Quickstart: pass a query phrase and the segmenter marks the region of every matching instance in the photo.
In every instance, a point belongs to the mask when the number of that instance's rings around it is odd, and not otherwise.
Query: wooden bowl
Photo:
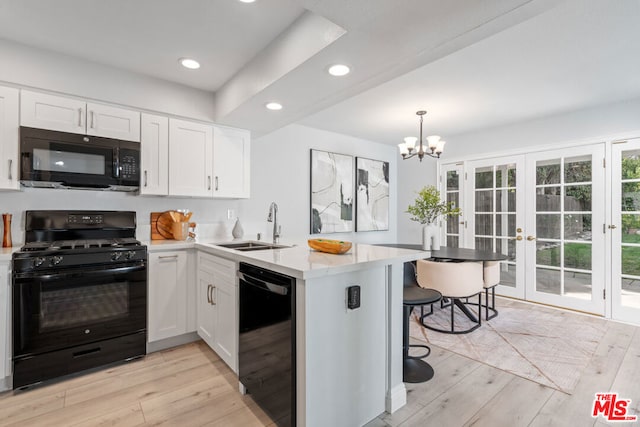
[[[345,253],[350,250],[352,246],[352,242],[345,241],[325,239],[308,239],[308,246],[315,250],[327,253],[336,254],[341,254]]]

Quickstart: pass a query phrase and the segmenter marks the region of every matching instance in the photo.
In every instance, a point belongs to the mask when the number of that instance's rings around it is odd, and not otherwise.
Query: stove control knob
[[[114,261],[116,261],[120,259],[122,255],[122,252],[113,252],[111,256],[111,260]]]
[[[33,265],[34,267],[38,267],[42,265],[45,261],[45,258],[43,257],[38,257],[34,259],[33,260]]]
[[[50,261],[51,265],[58,265],[62,261],[63,257],[61,256],[53,256]]]
[[[128,251],[126,254],[126,259],[129,260],[134,258],[136,254],[136,252],[134,251]]]

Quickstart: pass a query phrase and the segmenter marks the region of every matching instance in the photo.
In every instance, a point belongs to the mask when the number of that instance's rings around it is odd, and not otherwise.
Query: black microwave
[[[140,143],[113,139],[25,127],[20,127],[20,141],[21,161],[20,180],[23,185],[33,187],[60,188],[75,188],[101,190],[132,191],[139,189],[140,177]]]

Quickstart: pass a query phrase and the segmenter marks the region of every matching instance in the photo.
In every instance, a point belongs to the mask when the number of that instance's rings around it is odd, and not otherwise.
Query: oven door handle
[[[242,272],[237,272],[238,278],[244,281],[248,284],[268,291],[274,293],[282,295],[286,295],[289,293],[289,289],[287,287],[267,282],[262,280],[246,274]]]
[[[66,273],[46,274],[31,273],[18,276],[21,279],[25,279],[34,278],[45,281],[50,281],[62,279],[70,277],[89,276],[98,276],[106,274],[122,274],[144,270],[146,269],[146,264],[139,265],[91,271],[75,271]]]

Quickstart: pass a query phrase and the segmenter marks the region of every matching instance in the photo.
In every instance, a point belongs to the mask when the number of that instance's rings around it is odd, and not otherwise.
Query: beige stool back
[[[489,288],[499,284],[500,280],[500,262],[496,261],[484,261],[483,271],[484,285],[485,288]]]
[[[417,277],[418,283],[421,287],[438,290],[443,296],[453,298],[462,298],[474,295],[483,291],[483,264],[480,262],[437,262],[426,260],[417,260]]]

